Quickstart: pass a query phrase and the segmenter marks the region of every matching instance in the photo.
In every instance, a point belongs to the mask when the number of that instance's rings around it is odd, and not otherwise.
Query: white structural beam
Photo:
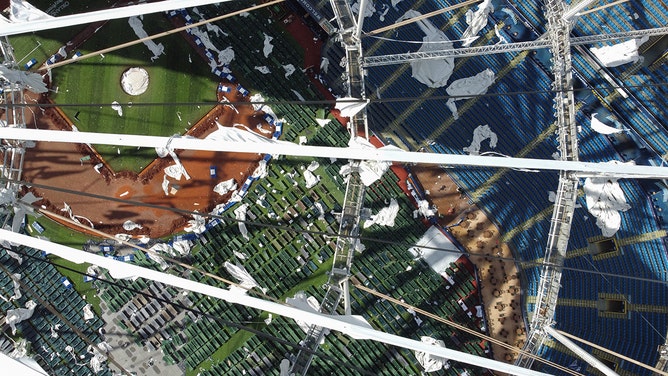
[[[604,364],[599,360],[587,352],[572,341],[566,337],[550,326],[545,326],[544,330],[550,335],[593,367],[597,369],[607,376],[619,376],[618,374]]]
[[[354,32],[355,40],[359,43],[362,30],[364,22],[365,15],[365,11],[367,6],[368,0],[360,0],[359,4],[358,17],[355,31]]]
[[[8,23],[2,24],[0,31],[0,35],[5,36],[72,26],[113,19],[125,18],[135,16],[197,6],[232,1],[230,0],[165,0],[159,2],[147,3],[84,13],[42,19],[38,21]]]
[[[325,315],[311,311],[302,310],[291,306],[264,300],[228,290],[211,286],[165,273],[78,250],[67,246],[0,229],[0,239],[47,252],[76,263],[90,263],[107,269],[113,278],[130,278],[137,277],[160,282],[178,288],[202,294],[229,302],[277,314],[282,316],[300,320],[309,324],[324,327],[341,332],[357,339],[367,339],[416,351],[425,352],[432,355],[509,374],[533,376],[537,375],[548,376],[547,374],[478,356],[446,348],[426,344],[422,342],[379,331],[356,323],[352,320],[348,323],[344,317]]]
[[[174,149],[250,153],[259,153],[311,157],[332,158],[360,160],[389,161],[404,163],[435,164],[445,167],[466,166],[538,170],[571,171],[581,176],[606,176],[627,178],[668,179],[668,167],[652,166],[642,166],[630,164],[553,160],[473,155],[445,154],[418,152],[409,152],[393,148],[374,149],[370,148],[346,148],[300,145],[284,141],[249,142],[227,141],[190,138],[80,132],[9,128],[0,128],[0,139],[27,140],[72,143],[83,143],[141,147],[170,147]]]

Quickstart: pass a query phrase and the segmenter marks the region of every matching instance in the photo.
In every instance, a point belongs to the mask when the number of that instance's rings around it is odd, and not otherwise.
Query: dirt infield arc
[[[96,229],[113,234],[124,233],[135,235],[146,235],[153,238],[162,237],[181,230],[190,217],[174,211],[155,207],[137,206],[134,202],[174,209],[207,213],[216,205],[228,200],[230,194],[222,196],[212,191],[218,182],[234,178],[239,187],[254,170],[262,156],[258,154],[176,150],[177,154],[191,179],[176,181],[169,177],[174,194],[166,195],[162,188],[165,167],[174,164],[171,158],[157,158],[139,174],[126,171],[112,171],[95,151],[86,145],[43,142],[38,142],[35,147],[26,150],[23,174],[24,180],[40,185],[64,188],[71,191],[67,192],[35,187],[30,188],[43,201],[35,203],[45,206],[51,211],[61,214],[65,202],[71,207],[74,215],[86,217],[94,223]],[[205,116],[187,131],[187,135],[203,138],[216,129],[216,122],[222,125],[245,124],[255,132],[258,123],[268,135],[275,129],[263,119],[263,113],[256,113],[250,105],[236,105],[237,112],[228,106],[217,105]],[[72,131],[70,120],[55,107],[48,107],[34,119],[27,119],[27,124],[35,124],[38,128]],[[121,227],[128,219],[144,227],[128,232]],[[236,91],[224,94],[232,101],[246,100]],[[216,177],[211,177],[210,166],[216,167]],[[98,173],[94,167],[100,163],[104,164]],[[118,199],[113,201],[104,198],[105,197]],[[258,130],[257,134],[267,136]],[[101,196],[96,198],[86,194]],[[49,99],[40,97],[43,102]]]

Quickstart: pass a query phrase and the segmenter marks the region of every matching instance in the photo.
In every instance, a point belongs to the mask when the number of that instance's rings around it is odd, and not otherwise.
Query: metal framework
[[[440,59],[452,57],[463,57],[502,53],[517,52],[535,49],[550,48],[553,43],[548,39],[539,39],[534,41],[507,43],[483,46],[465,47],[455,49],[413,52],[399,54],[368,56],[364,57],[363,67],[370,67],[397,64],[421,60]],[[570,45],[583,45],[606,41],[635,38],[641,38],[645,36],[656,36],[668,34],[668,27],[660,27],[658,28],[646,29],[623,32],[577,37],[571,38]]]
[[[360,211],[364,202],[365,187],[361,180],[359,172],[359,161],[352,162],[351,171],[348,179],[335,249],[333,266],[327,284],[327,291],[320,305],[320,312],[326,314],[334,314],[342,299],[344,300],[345,314],[350,315],[349,279],[353,256],[358,241],[356,237],[359,232]],[[348,0],[331,0],[331,4],[338,22],[340,35],[346,55],[347,91],[348,97],[365,99],[365,92],[363,70],[361,65],[362,51],[360,37],[364,16],[364,10],[367,4],[366,0],[360,0],[359,19],[355,22]],[[309,351],[300,350],[291,366],[290,374],[299,375],[306,375],[315,351],[324,337],[323,327],[311,326],[303,344]],[[350,118],[349,129],[352,138],[357,137],[359,130],[364,129],[365,139],[369,138],[366,110],[362,110]]]
[[[9,82],[0,75],[0,128],[9,129],[25,128],[25,102],[23,90],[24,86],[17,82]],[[25,141],[18,140],[2,139],[0,146],[0,152],[2,160],[2,164],[0,167],[0,174],[7,179],[2,186],[2,190],[7,190],[15,194],[18,190],[18,184],[13,181],[21,181],[25,151],[24,147]],[[18,69],[14,56],[12,48],[7,37],[0,37],[0,56],[4,65],[11,69]],[[10,216],[5,216],[5,221],[9,220]]]
[[[548,236],[545,254],[537,293],[535,310],[531,319],[524,350],[535,354],[543,344],[548,334],[548,329],[552,326],[560,285],[564,260],[566,254],[577,196],[578,179],[574,173],[565,170],[560,172],[558,188]],[[555,93],[554,102],[555,115],[558,128],[558,147],[561,160],[578,161],[577,131],[575,121],[575,111],[573,91],[570,37],[570,22],[562,17],[567,8],[563,0],[548,0],[545,4],[548,34],[552,56],[552,70],[554,77],[553,89]],[[515,364],[530,369],[534,359],[520,353]]]

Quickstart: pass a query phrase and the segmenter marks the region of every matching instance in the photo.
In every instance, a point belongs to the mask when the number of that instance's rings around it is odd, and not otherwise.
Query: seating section
[[[21,282],[27,287],[20,289],[22,296],[18,299],[6,301],[0,299],[0,309],[4,312],[10,309],[24,308],[27,301],[33,300],[37,305],[31,318],[16,325],[18,337],[24,338],[31,343],[31,351],[36,354],[35,358],[45,370],[51,374],[87,375],[94,373],[89,364],[90,355],[87,351],[88,344],[85,339],[97,344],[103,341],[98,331],[105,324],[99,316],[87,321],[83,321],[83,307],[87,304],[74,289],[66,287],[61,280],[64,276],[38,250],[22,247],[14,250],[24,259],[21,265],[3,250],[0,254],[0,262],[10,274],[21,273]],[[13,294],[14,286],[11,278],[4,272],[0,281],[5,295],[8,299]],[[66,322],[42,304],[43,300],[47,302],[65,318]],[[85,337],[83,339],[73,331],[69,324],[81,331]],[[99,375],[111,375],[111,371],[104,366]],[[71,352],[66,351],[67,346],[73,347]],[[76,356],[78,361],[72,361],[72,356]],[[52,328],[58,334],[54,338]]]

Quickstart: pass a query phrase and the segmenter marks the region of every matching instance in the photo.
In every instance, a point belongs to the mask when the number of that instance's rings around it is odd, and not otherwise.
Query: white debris
[[[25,303],[25,308],[10,309],[6,311],[5,323],[9,325],[12,331],[12,335],[16,335],[16,324],[31,318],[35,309],[37,305],[34,301],[30,300]]]
[[[397,10],[398,10],[397,5],[403,1],[404,0],[391,0],[391,4],[394,9]]]
[[[167,180],[167,175],[165,175],[164,174],[163,179],[161,186],[165,195],[167,196],[170,195],[169,188],[170,183],[168,179]]]
[[[450,57],[448,58],[423,60],[411,62],[412,73],[412,77],[429,87],[433,88],[437,88],[445,86],[454,69],[454,58]],[[425,34],[422,44],[418,51],[423,52],[443,50],[448,50],[453,48],[453,44],[447,37],[444,32],[433,25],[429,20],[424,19],[417,22],[418,25]],[[421,13],[414,10],[410,10],[397,20],[397,22],[404,20],[421,16]]]
[[[100,342],[97,346],[89,345],[86,351],[94,356],[90,359],[90,365],[93,370],[97,375],[102,369],[102,363],[108,359],[108,353],[114,349],[106,342]]]
[[[147,257],[158,264],[163,271],[167,269],[168,265],[164,259],[156,254],[157,251],[164,249],[164,245],[170,248],[167,249],[171,249],[168,245],[160,243],[153,246],[148,250],[153,252],[146,252]]]
[[[83,317],[84,321],[87,321],[92,319],[95,317],[93,312],[92,309],[92,305],[90,304],[86,304],[83,308]]]
[[[480,125],[474,129],[473,135],[473,139],[469,147],[464,147],[463,150],[471,155],[477,155],[479,154],[482,141],[489,140],[489,145],[493,150],[496,146],[498,140],[497,136],[486,123],[485,125]]]
[[[35,22],[41,20],[53,18],[52,16],[46,13],[32,5],[26,1],[20,0],[11,0],[9,3],[10,7],[9,12],[9,19],[13,22]]]
[[[212,190],[220,195],[224,195],[236,189],[237,188],[237,184],[233,177],[231,179],[218,183]]]
[[[13,285],[14,295],[8,300],[17,300],[21,298],[22,294],[20,290],[20,282],[22,275],[19,273],[15,273],[11,275],[12,283],[13,281]]]
[[[321,72],[327,74],[329,65],[330,63],[329,59],[326,57],[322,57],[320,67]]]
[[[370,17],[372,17],[376,10],[373,4],[373,1],[367,1],[366,3],[366,7],[364,10],[364,16],[365,18]],[[360,4],[361,0],[356,0],[351,6],[350,4],[350,9],[355,15],[357,17],[359,13],[360,9]]]
[[[10,358],[15,359],[19,359],[24,357],[27,356],[28,352],[28,341],[24,338],[20,338],[14,342],[14,350],[10,353],[8,355]],[[46,374],[46,372],[43,373]]]
[[[136,229],[141,229],[144,227],[130,220],[128,220],[123,223],[123,229],[127,231],[132,231]]]
[[[35,93],[44,93],[48,91],[45,83],[41,75],[37,73],[11,69],[0,63],[0,76],[3,77],[8,81],[12,83],[20,83],[25,85],[31,91]]]
[[[340,110],[340,116],[345,117],[352,117],[365,108],[369,102],[368,100],[365,101],[357,98],[347,97],[343,97],[336,100],[335,108]]]
[[[618,133],[624,130],[620,129],[606,125],[606,124],[596,118],[597,113],[593,113],[590,120],[591,128],[598,133],[606,135]]]
[[[505,44],[510,42],[501,34],[498,25],[495,24],[494,26],[495,34],[499,39],[500,40],[496,43],[499,44]]]
[[[365,186],[369,186],[381,178],[384,173],[388,170],[392,163],[387,161],[378,161],[368,160],[359,162],[359,172],[362,182]],[[375,148],[372,144],[362,137],[354,137],[349,142],[349,147],[354,148]],[[351,163],[342,166],[339,172],[344,178],[351,172]],[[387,145],[380,148],[382,149],[402,150],[392,145]]]
[[[258,165],[251,175],[253,178],[260,179],[266,177],[268,173],[267,168],[267,162],[263,159],[258,162]]]
[[[264,41],[263,52],[266,59],[271,53],[272,52],[274,47],[271,43],[272,39],[274,38],[270,36],[265,33],[264,34]]]
[[[414,211],[413,216],[415,218],[416,218],[420,215],[426,218],[430,218],[436,215],[436,211],[435,211],[431,208],[429,203],[427,200],[423,200],[419,199],[418,201],[417,199],[417,204],[418,208]]]
[[[118,115],[121,116],[123,115],[123,110],[121,105],[117,101],[113,101],[111,105],[111,108],[116,111],[117,111]]]
[[[132,236],[128,234],[120,233],[114,235],[115,239],[120,242],[126,242],[130,240],[131,240]]]
[[[315,120],[320,127],[324,127],[331,122],[331,119],[320,119],[316,118]]]
[[[255,66],[254,69],[258,70],[260,73],[265,74],[269,74],[271,73],[270,69],[266,66]]]
[[[639,39],[634,39],[624,42],[609,46],[595,47],[590,48],[591,51],[604,66],[609,67],[614,67],[630,63],[634,63],[638,61],[642,58],[638,53],[638,50],[641,45],[648,41],[649,37],[645,36]]]
[[[5,249],[6,253],[12,258],[16,260],[19,264],[22,264],[23,259],[22,258],[19,254],[10,250],[11,246],[8,243],[8,242],[3,241],[0,245],[1,245],[6,248]]]
[[[67,58],[67,55],[66,46],[64,45],[60,47],[57,53],[59,55],[63,58]]]
[[[282,66],[285,71],[285,78],[287,78],[291,75],[296,71],[296,69],[293,64],[288,64]]]
[[[446,105],[452,112],[455,119],[458,119],[458,113],[454,102],[458,100],[468,99],[474,96],[485,94],[490,86],[494,83],[495,77],[495,73],[490,69],[488,68],[474,76],[463,78],[452,82],[445,91],[450,95],[456,98],[449,98]]]
[[[235,58],[235,54],[231,46],[228,46],[228,47],[218,53],[218,63],[219,65],[223,65],[225,66],[230,64]]]
[[[172,248],[174,253],[181,257],[185,256],[189,254],[191,249],[191,245],[189,241],[184,239],[180,240],[177,240],[172,242]]]
[[[608,237],[612,237],[619,229],[621,225],[621,218],[620,211],[626,211],[632,207],[627,203],[623,191],[617,182],[617,178],[586,178],[583,188],[586,198],[587,207],[589,211],[596,219],[596,224],[602,231],[603,236]],[[613,163],[621,163],[614,160]]]
[[[225,269],[236,279],[239,281],[239,285],[245,290],[243,291],[249,290],[254,287],[258,288],[264,293],[268,292],[266,288],[261,288],[259,285],[246,269],[242,266],[237,264],[236,265],[226,261],[224,264]]]
[[[419,363],[424,369],[424,372],[433,372],[438,371],[444,368],[448,370],[449,366],[447,359],[443,358],[424,352],[416,351],[415,356]],[[421,341],[428,344],[441,347],[445,347],[445,343],[441,340],[437,340],[431,337],[426,336],[422,336]]]
[[[60,328],[61,324],[57,324],[55,325],[51,325],[50,328],[50,336],[53,338],[58,338],[59,336],[59,334],[57,333]]]
[[[225,32],[217,25],[213,23],[209,22],[205,24],[207,31],[207,32],[211,32],[215,34],[216,36],[220,36],[221,34],[226,37],[230,35],[229,34]]]
[[[246,226],[245,222],[246,218],[246,213],[248,208],[248,204],[243,204],[234,210],[235,217],[238,221],[238,227],[241,234],[244,239],[250,240]]]
[[[186,181],[191,179],[185,168],[181,163],[180,160],[174,151],[170,150],[168,152],[172,158],[175,164],[169,166],[164,169],[164,173],[168,176],[178,181],[181,177],[185,177]],[[164,186],[164,181],[163,184]]]
[[[483,2],[478,5],[478,9],[475,12],[470,9],[465,14],[467,24],[469,25],[462,36],[463,42],[462,46],[467,47],[479,37],[475,36],[485,27],[488,21],[488,15],[495,9],[491,3],[491,0],[483,0]]]
[[[305,101],[305,98],[297,91],[293,89],[291,89],[291,90],[300,101]]]
[[[320,202],[315,202],[314,205],[318,211],[319,213],[318,220],[325,220],[325,216],[324,218],[325,212],[323,206]]]
[[[129,26],[132,28],[139,39],[146,38],[148,37],[148,33],[144,30],[142,22],[140,18],[136,16],[133,16],[128,19]],[[151,39],[147,39],[143,41],[143,42],[153,55],[151,58],[151,62],[157,59],[161,56],[160,55],[164,54],[164,45],[161,43],[157,44]]]
[[[515,14],[511,9],[507,8],[502,8],[501,11],[502,12],[504,13],[512,20],[513,24],[518,24],[517,19]]]
[[[396,217],[398,213],[399,209],[398,203],[395,198],[392,198],[389,205],[379,210],[377,214],[371,216],[368,220],[364,222],[364,228],[368,228],[374,224],[381,226],[394,227]]]
[[[390,9],[390,7],[386,4],[382,4],[382,10],[378,13],[380,13],[379,18],[380,21],[383,22],[385,21],[385,17],[389,11]]]
[[[193,219],[192,219],[188,221],[188,225],[184,227],[184,231],[188,232],[192,232],[196,234],[200,234],[206,230],[206,226],[204,217],[200,215],[193,213]]]
[[[242,260],[245,260],[247,258],[246,255],[238,251],[233,251],[233,254],[238,258]]]
[[[304,170],[303,175],[305,179],[305,186],[308,190],[309,189],[315,186],[320,180],[320,176],[317,176],[312,172],[308,170]]]
[[[90,276],[95,276],[99,274],[99,267],[96,265],[89,265],[87,269],[86,274]]]

